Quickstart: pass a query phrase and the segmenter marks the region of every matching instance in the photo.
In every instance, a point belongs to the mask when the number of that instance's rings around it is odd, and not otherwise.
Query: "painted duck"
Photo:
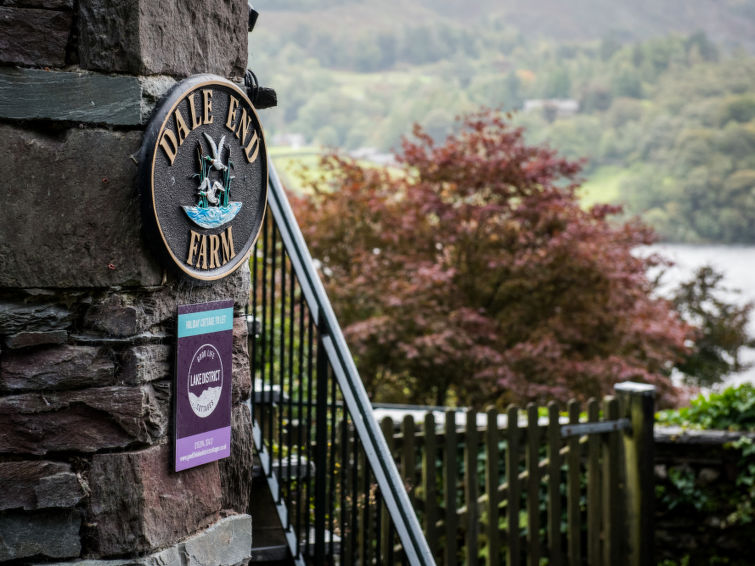
[[[225,136],[221,136],[220,143],[216,145],[213,139],[205,132],[204,135],[209,142],[212,153],[212,155],[206,157],[212,167],[219,171],[225,171],[228,167],[222,163],[222,154]]]
[[[216,206],[220,201],[217,194],[222,194],[225,190],[221,183],[217,181],[211,182],[208,176],[202,182],[198,188],[199,195],[206,198],[208,203]]]

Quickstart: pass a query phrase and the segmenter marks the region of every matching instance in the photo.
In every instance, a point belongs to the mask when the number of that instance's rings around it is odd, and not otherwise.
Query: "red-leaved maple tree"
[[[653,242],[652,232],[638,222],[620,224],[607,221],[619,208],[605,205],[581,209],[575,195],[580,164],[562,159],[548,148],[526,145],[522,130],[511,127],[505,116],[486,111],[464,118],[460,131],[438,144],[418,126],[404,143],[397,168],[368,166],[332,154],[324,160],[321,176],[309,185],[305,195],[294,198],[295,211],[313,255],[319,260],[328,291],[372,400],[443,404],[447,403],[472,404],[578,399],[610,393],[613,383],[631,379],[655,384],[666,401],[675,395],[668,376],[690,332],[667,301],[654,297],[645,271],[659,259],[632,255],[633,247]]]

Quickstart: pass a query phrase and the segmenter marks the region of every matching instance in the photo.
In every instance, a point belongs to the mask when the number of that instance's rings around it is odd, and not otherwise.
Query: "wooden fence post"
[[[508,487],[507,516],[508,525],[507,566],[520,566],[521,562],[520,547],[520,503],[521,495],[519,479],[519,462],[520,456],[518,418],[519,408],[510,405],[507,411],[506,445],[506,461],[505,476]]]
[[[406,486],[413,509],[417,509],[416,492],[416,449],[415,442],[416,426],[412,415],[406,415],[402,422],[402,441],[401,464],[400,470]]]
[[[486,529],[487,547],[486,566],[497,566],[500,562],[500,541],[498,527],[498,491],[499,475],[498,456],[499,452],[498,443],[499,435],[497,425],[498,411],[492,407],[487,409],[486,414],[485,449],[486,462],[485,481],[485,489],[487,496],[487,525]]]
[[[539,488],[541,478],[539,466],[540,431],[538,425],[538,407],[533,403],[528,403],[526,408],[527,414],[527,442],[525,459],[526,463],[527,477],[527,562],[528,566],[540,566],[540,532]]]
[[[622,566],[626,563],[623,545],[626,539],[623,518],[623,510],[622,505],[625,492],[625,484],[623,480],[622,457],[622,431],[616,428],[605,434],[602,441],[602,468],[603,498],[602,502],[603,510],[602,516],[603,538],[603,566]],[[604,410],[603,421],[618,421],[620,414],[618,400],[612,396],[606,396],[603,401]]]
[[[477,477],[478,438],[477,423],[477,414],[472,408],[466,411],[465,468],[465,496],[467,515],[465,555],[467,566],[473,566],[477,565],[478,549],[479,520],[477,500],[478,496]]]
[[[424,450],[422,462],[422,492],[424,499],[424,519],[425,535],[433,557],[439,558],[440,546],[437,527],[438,515],[438,509],[436,475],[437,444],[434,414],[429,412],[425,415],[424,424]]]
[[[457,459],[458,451],[456,429],[456,410],[450,409],[445,412],[445,435],[444,464],[443,485],[445,505],[445,564],[452,565],[457,563],[457,525],[458,521],[457,512]]]
[[[601,441],[597,435],[588,435],[587,483],[587,563],[591,566],[600,566],[602,554],[601,545],[602,506],[601,501],[602,492],[601,488],[602,482],[600,462]],[[588,422],[595,423],[599,420],[599,401],[591,397],[587,404]]]
[[[567,471],[567,502],[568,564],[573,565],[578,565],[582,563],[581,527],[580,498],[581,493],[580,486],[580,455],[579,436],[574,435],[568,438]],[[580,405],[577,401],[571,400],[568,405],[569,424],[579,424]]]
[[[630,418],[632,428],[623,435],[625,457],[626,501],[627,520],[630,566],[641,566],[653,563],[654,543],[654,527],[653,523],[654,511],[654,438],[653,434],[655,387],[651,385],[629,382],[616,384],[615,390],[621,403],[621,415]]]
[[[560,427],[558,405],[553,401],[548,404],[547,451],[548,464],[547,468],[548,478],[547,512],[548,516],[547,534],[549,561],[549,566],[561,566],[563,563],[561,531],[561,513],[562,505],[560,487],[561,489],[561,459],[560,455],[561,441],[561,431]]]

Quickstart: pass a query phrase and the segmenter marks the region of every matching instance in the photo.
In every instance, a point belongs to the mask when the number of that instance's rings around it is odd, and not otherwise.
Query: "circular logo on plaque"
[[[196,351],[191,362],[188,375],[188,393],[190,405],[194,413],[201,418],[208,417],[217,407],[223,387],[223,368],[221,358],[217,349],[212,344],[204,344]]]
[[[143,213],[147,234],[185,275],[200,280],[215,280],[229,275],[247,259],[260,229],[266,206],[268,173],[266,151],[262,129],[254,107],[242,89],[228,80],[211,75],[200,75],[183,80],[173,88],[154,113],[145,133],[140,162]]]

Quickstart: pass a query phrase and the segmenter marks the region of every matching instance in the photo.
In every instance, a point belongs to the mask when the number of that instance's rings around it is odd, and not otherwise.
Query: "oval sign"
[[[262,129],[254,107],[242,89],[226,79],[212,75],[199,75],[183,80],[173,88],[155,111],[146,129],[140,161],[143,214],[147,234],[185,275],[198,280],[217,280],[230,274],[246,261],[261,227],[266,207],[268,174],[266,149]]]

